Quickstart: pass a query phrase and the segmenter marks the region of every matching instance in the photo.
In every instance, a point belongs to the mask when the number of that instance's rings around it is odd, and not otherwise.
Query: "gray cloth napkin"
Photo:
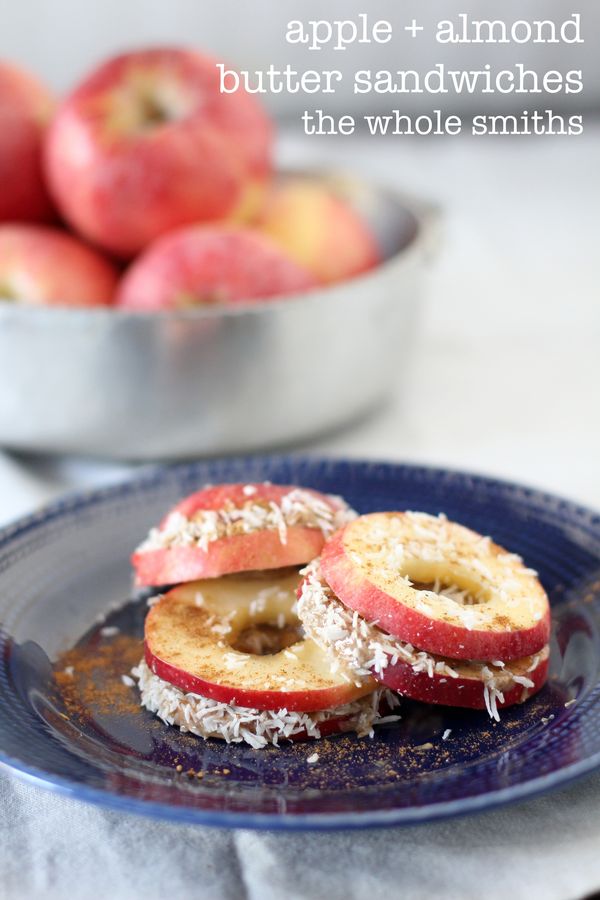
[[[600,775],[592,775],[568,788],[486,814],[404,829],[360,830],[336,833],[231,832],[171,824],[104,810],[62,797],[2,775],[0,779],[0,896],[5,900],[132,900],[172,900],[200,898],[270,900],[358,900],[444,898],[451,900],[569,900],[583,896],[600,887]]]

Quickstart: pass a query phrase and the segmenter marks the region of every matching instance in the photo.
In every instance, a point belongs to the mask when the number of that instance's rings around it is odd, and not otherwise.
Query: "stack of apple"
[[[33,76],[0,61],[0,299],[38,305],[109,306],[148,311],[249,301],[305,291],[358,275],[379,262],[374,238],[357,213],[316,180],[274,181],[272,164],[273,126],[255,96],[242,91],[221,95],[215,61],[205,55],[177,48],[157,48],[120,55],[102,63],[59,103]]]
[[[341,498],[294,486],[253,483],[211,485],[179,501],[131,557],[138,586],[172,589],[152,599],[145,625],[145,657],[132,673],[138,681],[142,705],[168,723],[201,736],[248,742],[257,749],[280,739],[352,730],[370,735],[374,725],[389,721],[399,696],[446,706],[486,710],[498,722],[500,709],[522,703],[542,688],[548,676],[550,609],[547,596],[535,573],[517,556],[478,533],[446,518],[413,511],[383,512],[358,516]]]

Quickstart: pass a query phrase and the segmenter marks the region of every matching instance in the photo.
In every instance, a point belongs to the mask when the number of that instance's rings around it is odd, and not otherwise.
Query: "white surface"
[[[281,149],[285,160],[340,162],[440,200],[446,208],[445,245],[431,278],[431,299],[424,313],[410,388],[375,417],[310,447],[310,451],[437,463],[497,474],[541,486],[600,508],[598,389],[600,385],[600,328],[598,226],[600,128],[589,127],[583,139],[467,141],[374,144],[316,141],[302,147],[291,141]],[[284,836],[192,830],[98,811],[4,779],[0,780],[0,895],[7,900],[97,897],[99,889],[112,900],[131,897],[284,898],[424,897],[479,898],[484,888],[487,898],[574,898],[600,887],[600,776],[551,796],[477,818],[402,831]],[[0,456],[0,519],[6,520],[71,487],[124,476],[127,469],[80,462],[26,462]],[[399,337],[398,354],[408,350]]]
[[[559,138],[476,141],[388,143],[378,157],[376,177],[381,181],[397,182],[439,200],[444,208],[445,232],[441,256],[432,269],[430,298],[423,312],[423,335],[417,347],[411,383],[385,414],[353,432],[324,443],[328,452],[399,458],[482,471],[534,484],[600,508],[600,257],[598,253],[600,193],[600,127],[589,126],[585,140],[566,141]],[[319,157],[342,160],[344,144],[340,142],[330,149],[318,146]],[[356,153],[357,164],[369,175],[368,153]],[[398,354],[406,350],[399,341]]]

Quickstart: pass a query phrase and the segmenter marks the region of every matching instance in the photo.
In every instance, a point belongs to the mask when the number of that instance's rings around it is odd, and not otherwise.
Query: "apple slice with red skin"
[[[156,586],[183,583],[205,578],[217,578],[225,574],[246,571],[275,569],[301,565],[318,554],[323,544],[323,537],[314,529],[296,528],[288,531],[288,544],[282,546],[277,531],[263,531],[223,538],[210,543],[208,551],[195,547],[175,547],[135,553],[131,559],[136,572],[136,585],[141,586]]]
[[[131,557],[136,576],[136,584],[142,586],[155,586],[187,582],[203,578],[211,578],[237,572],[273,569],[302,565],[319,555],[325,539],[322,529],[296,525],[286,527],[286,543],[282,542],[278,530],[263,528],[245,533],[233,534],[210,541],[205,549],[196,545],[175,545],[145,549],[143,544]],[[192,521],[204,512],[218,511],[228,507],[242,508],[249,504],[268,505],[272,503],[280,506],[283,498],[297,489],[292,486],[241,483],[215,486],[197,492],[178,503],[161,522],[158,531],[159,536],[173,515],[178,515]],[[302,489],[304,493],[326,505],[334,515],[344,509],[340,502],[315,491]]]
[[[504,699],[497,701],[497,708],[505,708],[520,703],[539,692],[547,680],[549,661],[549,650],[547,646],[540,653],[539,661],[533,670],[528,671],[535,661],[535,655],[512,661],[505,672],[489,663],[468,661],[444,660],[459,676],[454,677],[447,674],[416,672],[409,662],[401,661],[386,667],[381,674],[374,676],[385,686],[411,699],[428,703],[475,709],[486,709],[482,669],[487,666],[494,674],[496,683],[503,694]],[[512,680],[509,673],[531,679],[534,687],[527,687]]]
[[[497,705],[508,706],[521,702],[541,689],[547,677],[549,650],[548,645],[538,654],[504,664],[499,661],[463,661],[426,653],[385,633],[381,629],[344,607],[323,579],[316,559],[304,572],[304,580],[299,588],[297,611],[305,632],[334,660],[357,674],[369,672],[386,687],[410,698],[427,702],[471,708],[487,707],[494,719]],[[501,701],[497,691],[504,695]]]
[[[327,583],[343,604],[390,634],[427,652],[458,659],[519,659],[539,651],[548,643],[550,628],[550,611],[547,597],[535,574],[524,566],[520,559],[482,536],[445,518],[407,512],[388,512],[362,516],[349,523],[328,541],[321,554],[321,571]],[[439,580],[446,584],[453,584],[479,595],[482,601],[466,607],[430,591],[415,589],[411,583],[429,583]]]
[[[310,640],[299,638],[297,642],[278,652],[262,656],[235,650],[236,643],[247,628],[276,623],[282,619],[287,624],[297,626],[297,619],[293,611],[300,575],[296,573],[283,577],[273,574],[262,577],[232,576],[195,582],[172,589],[152,607],[145,621],[145,660],[153,673],[186,693],[194,693],[217,701],[254,709],[312,712],[341,706],[372,692],[376,683],[370,677],[352,681],[340,673],[332,674],[328,656]]]

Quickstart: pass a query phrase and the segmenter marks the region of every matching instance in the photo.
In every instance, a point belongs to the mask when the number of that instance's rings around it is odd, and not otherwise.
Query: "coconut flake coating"
[[[356,513],[339,497],[331,495],[321,495],[305,489],[293,487],[281,494],[274,486],[249,484],[241,487],[243,499],[237,502],[226,497],[219,508],[200,508],[192,513],[184,513],[180,508],[186,501],[176,507],[159,527],[151,530],[147,538],[138,548],[137,553],[174,547],[197,547],[206,551],[210,543],[225,538],[266,530],[278,532],[280,541],[284,546],[287,542],[287,529],[295,527],[319,529],[325,539],[356,517]],[[262,495],[267,493],[275,496],[269,499]],[[233,492],[237,486],[231,486]]]
[[[479,679],[486,709],[491,717],[498,720],[498,703],[504,703],[504,693],[518,683],[526,691],[534,687],[534,683],[528,676],[548,655],[547,648],[532,657],[531,665],[526,674],[515,673],[500,660],[488,661],[449,660],[423,651],[384,632],[374,623],[369,623],[356,612],[346,608],[333,593],[321,575],[317,559],[303,570],[305,577],[300,589],[297,607],[298,616],[307,635],[330,655],[332,672],[348,667],[355,676],[375,675],[384,676],[385,670],[400,662],[410,665],[414,673],[431,678],[438,676],[455,679],[466,676]],[[433,589],[456,603],[463,603],[469,599],[462,589],[435,584]]]
[[[156,715],[167,724],[178,727],[183,732],[189,732],[205,739],[218,738],[230,743],[246,743],[255,749],[261,749],[270,744],[278,745],[280,741],[300,736],[316,739],[321,737],[320,726],[332,720],[344,719],[339,730],[357,732],[359,736],[372,735],[374,726],[400,719],[398,715],[380,715],[380,709],[385,705],[390,710],[400,705],[397,695],[385,689],[380,689],[361,699],[332,709],[311,713],[290,712],[284,708],[277,710],[257,710],[211,700],[196,694],[184,692],[153,674],[143,659],[131,673],[137,681],[141,697],[141,705]]]

